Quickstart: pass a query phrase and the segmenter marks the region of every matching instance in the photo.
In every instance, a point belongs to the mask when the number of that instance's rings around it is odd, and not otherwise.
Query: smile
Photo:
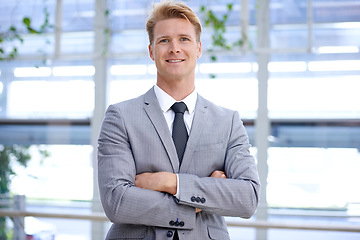
[[[176,60],[166,60],[167,62],[172,63],[182,62],[185,60],[178,59]]]

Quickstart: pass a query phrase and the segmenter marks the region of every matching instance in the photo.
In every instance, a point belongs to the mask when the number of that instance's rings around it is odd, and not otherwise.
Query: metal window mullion
[[[241,30],[241,39],[243,40],[243,44],[242,49],[245,51],[247,51],[249,47],[249,38],[248,34],[249,24],[249,0],[240,0],[241,2],[240,20]]]
[[[312,52],[313,44],[313,2],[312,0],[308,0],[307,11],[307,18],[308,36],[308,41],[307,52],[310,53]]]
[[[258,70],[257,74],[258,82],[258,104],[257,117],[255,121],[255,143],[257,150],[258,169],[261,185],[259,204],[256,215],[256,219],[262,221],[267,221],[268,217],[268,210],[266,194],[267,185],[268,167],[267,161],[268,157],[268,150],[269,144],[268,139],[270,132],[270,122],[268,114],[268,81],[269,75],[268,66],[270,55],[269,53],[262,51],[257,51],[257,56]],[[269,4],[269,0],[258,1],[257,17],[257,47],[260,49],[269,49],[270,45],[269,40],[270,11]],[[267,240],[267,229],[256,229],[256,240]]]
[[[106,39],[105,31],[107,26],[106,13],[107,6],[106,8],[107,1],[101,0],[95,0],[95,5],[94,34],[94,57],[93,61],[95,69],[94,81],[95,89],[95,101],[93,115],[91,121],[91,142],[93,150],[92,158],[93,168],[93,189],[92,212],[103,212],[102,208],[99,193],[97,181],[97,141],[106,107],[107,87],[108,83],[107,74],[107,59],[105,55],[107,51]],[[91,233],[91,239],[95,240],[100,239],[104,239],[104,223],[98,222],[92,222]]]
[[[54,57],[55,59],[59,58],[59,57],[61,53],[61,44],[62,26],[62,20],[63,4],[63,0],[57,0],[56,4],[55,27],[55,42],[54,53]]]

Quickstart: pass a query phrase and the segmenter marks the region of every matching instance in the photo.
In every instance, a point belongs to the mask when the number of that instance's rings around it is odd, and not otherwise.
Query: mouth
[[[177,63],[185,61],[184,59],[168,59],[170,60],[166,60],[166,62],[173,63]]]

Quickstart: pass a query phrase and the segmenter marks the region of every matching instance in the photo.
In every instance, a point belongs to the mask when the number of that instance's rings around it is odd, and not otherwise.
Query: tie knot
[[[171,109],[176,113],[180,113],[184,114],[185,110],[186,112],[187,107],[185,103],[183,102],[178,102],[174,103],[171,107]]]

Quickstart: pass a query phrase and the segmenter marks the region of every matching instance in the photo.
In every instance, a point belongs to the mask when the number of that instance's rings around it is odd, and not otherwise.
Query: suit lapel
[[[150,119],[160,138],[164,147],[166,150],[174,171],[177,174],[179,167],[179,163],[175,147],[164,116],[157,99],[153,87],[145,94],[144,99],[144,109]]]
[[[204,126],[203,122],[206,121],[208,114],[208,110],[204,100],[199,94],[197,100],[197,101],[195,109],[194,118],[192,124],[190,133],[183,159],[180,169],[180,172],[186,172],[191,162],[192,157],[196,149],[197,144],[203,130]]]

